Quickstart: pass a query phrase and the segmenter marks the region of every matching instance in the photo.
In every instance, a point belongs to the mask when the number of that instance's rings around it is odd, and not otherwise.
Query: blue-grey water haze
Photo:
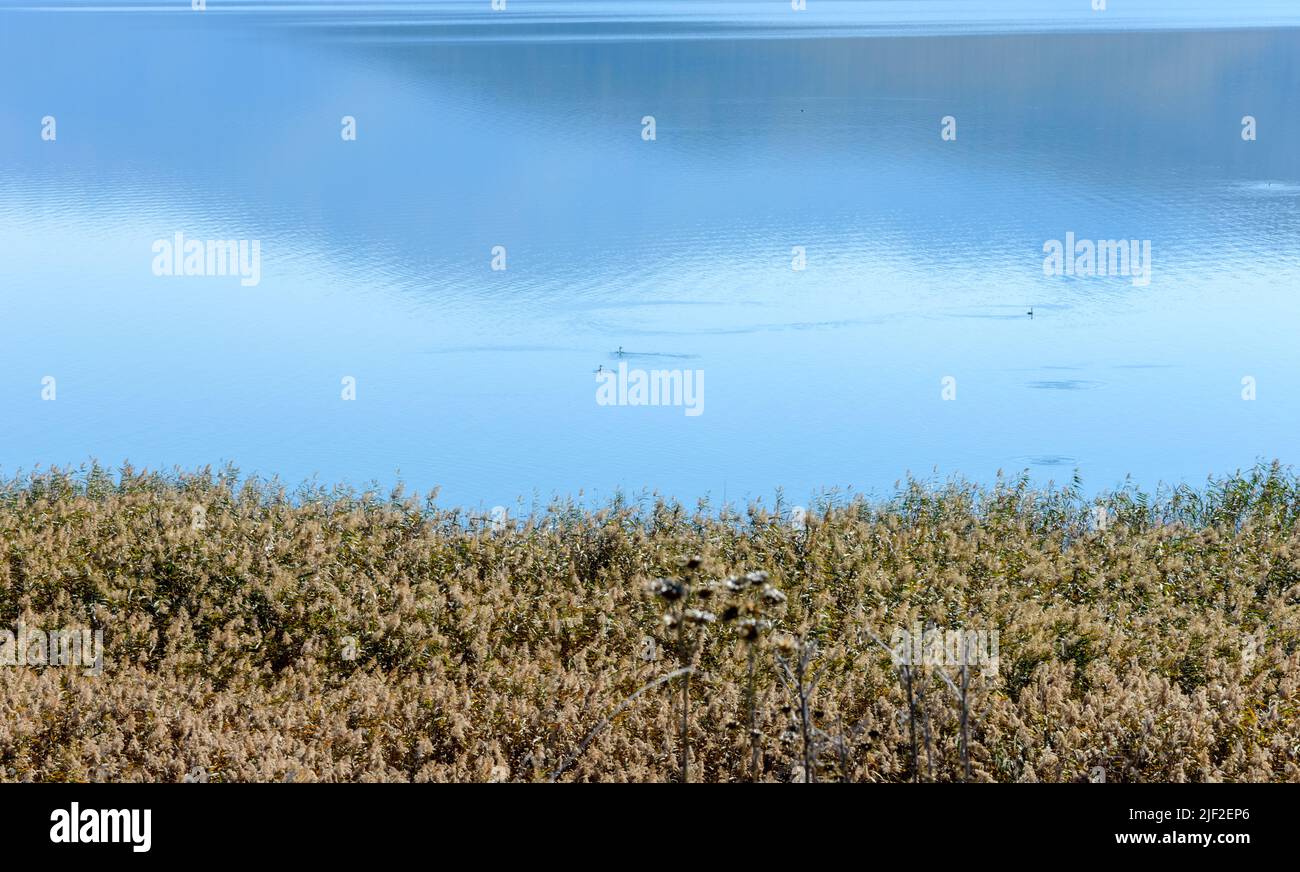
[[[1198,481],[1267,459],[1291,460],[1300,421],[1300,101],[1300,3],[1259,1],[1120,3],[932,0],[768,2],[553,2],[351,3],[210,4],[200,13],[183,3],[0,5],[0,471],[99,461],[157,468],[233,462],[248,474],[441,489],[441,503],[492,506],[570,494],[591,502],[648,488],[688,500],[809,499],[829,488],[885,493],[904,474],[990,481],[999,469],[1062,482],[1079,473],[1087,489]],[[702,370],[702,415],[681,408],[598,405],[596,368]],[[261,279],[154,275],[154,242],[186,238],[258,240]],[[1044,245],[1074,239],[1151,241],[1150,277],[1045,275]],[[356,118],[355,142],[339,135],[343,115]],[[493,246],[505,246],[508,269],[492,270]],[[42,399],[44,377],[56,378],[57,400]],[[57,119],[57,138],[41,138],[44,117]],[[1257,138],[1243,139],[1243,117],[1255,118]],[[795,246],[806,252],[806,269],[791,269]],[[642,138],[644,116],[655,117],[655,139]],[[357,399],[340,399],[350,375]],[[950,115],[957,139],[940,136]]]

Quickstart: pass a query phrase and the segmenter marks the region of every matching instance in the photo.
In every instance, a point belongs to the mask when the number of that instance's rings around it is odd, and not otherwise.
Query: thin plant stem
[[[592,741],[618,717],[634,701],[646,692],[683,675],[690,675],[691,667],[679,669],[658,678],[644,685],[628,697],[607,717],[603,720],[585,737],[576,750],[553,771],[549,777],[550,782],[556,781],[585,751]]]
[[[968,693],[969,681],[969,665],[963,664],[961,668],[961,745],[965,782],[969,783],[971,778],[969,719]]]
[[[751,752],[751,781],[758,781],[759,775],[760,756],[759,735],[757,727],[756,700],[756,671],[757,649],[755,644],[749,644],[748,683],[749,725]]]
[[[901,670],[903,675],[907,697],[909,716],[909,728],[913,774],[914,783],[919,783],[919,755],[916,731],[916,717],[911,670],[910,666],[901,666]]]
[[[806,658],[802,642],[798,664],[798,679],[801,719],[801,727],[803,735],[803,755],[804,777],[805,783],[810,783],[814,780],[812,776],[810,723],[807,690],[805,684]]]
[[[692,665],[693,657],[687,657],[685,637],[686,617],[687,605],[690,598],[690,585],[688,581],[678,615],[678,655],[682,666],[689,668],[682,683],[681,698],[680,749],[680,783],[689,783],[689,684],[690,676],[689,669]]]
[[[931,733],[929,709],[926,698],[926,686],[929,676],[923,669],[923,673],[927,680],[923,680],[920,684],[919,701],[922,710],[924,739],[927,765],[927,773],[928,781],[933,783],[934,779],[933,770]]]

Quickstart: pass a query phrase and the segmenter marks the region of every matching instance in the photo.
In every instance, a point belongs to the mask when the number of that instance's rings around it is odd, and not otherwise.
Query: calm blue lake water
[[[0,471],[99,460],[185,468],[228,461],[265,476],[443,488],[441,502],[488,506],[568,494],[598,501],[623,488],[738,502],[784,490],[797,503],[831,486],[883,493],[904,473],[990,480],[1000,468],[1064,482],[1078,469],[1087,488],[1198,480],[1267,458],[1295,461],[1300,403],[1300,3],[1128,2],[1094,13],[1088,2],[810,1],[806,13],[781,2],[555,2],[368,4],[218,4],[202,13],[181,2],[96,11],[0,4]],[[596,369],[703,372],[701,415],[682,406],[601,405]],[[156,242],[184,239],[258,241],[258,277],[156,275]],[[1045,275],[1044,245],[1069,239],[1149,242],[1149,275]],[[355,119],[356,140],[342,138],[344,115]],[[1243,117],[1255,118],[1255,140],[1243,139]]]

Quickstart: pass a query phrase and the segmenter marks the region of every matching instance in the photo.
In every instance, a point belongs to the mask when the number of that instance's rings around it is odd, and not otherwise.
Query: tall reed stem
[[[919,752],[916,731],[916,717],[911,670],[910,666],[901,666],[907,696],[909,716],[909,728],[913,774],[914,783],[919,783]]]
[[[964,771],[964,779],[968,783],[971,779],[969,720],[968,694],[969,678],[969,665],[963,664],[961,668],[961,684],[960,688],[961,708],[961,749]]]
[[[749,647],[748,681],[749,726],[751,751],[751,781],[758,781],[759,776],[760,756],[759,735],[757,727],[756,704],[756,670],[757,648],[752,643]]]

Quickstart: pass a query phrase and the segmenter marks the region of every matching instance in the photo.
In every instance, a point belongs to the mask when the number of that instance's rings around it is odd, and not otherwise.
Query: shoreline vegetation
[[[0,781],[1040,781],[1300,781],[1300,476],[1274,463],[1191,487],[1082,496],[1076,485],[1038,489],[1019,477],[987,485],[902,483],[892,497],[814,506],[792,524],[789,507],[694,512],[671,501],[588,509],[561,502],[518,522],[487,521],[402,495],[316,489],[295,494],[228,469],[166,474],[94,467],[36,473],[0,483],[0,671]],[[56,640],[89,638],[102,631],[102,671],[59,661]]]

